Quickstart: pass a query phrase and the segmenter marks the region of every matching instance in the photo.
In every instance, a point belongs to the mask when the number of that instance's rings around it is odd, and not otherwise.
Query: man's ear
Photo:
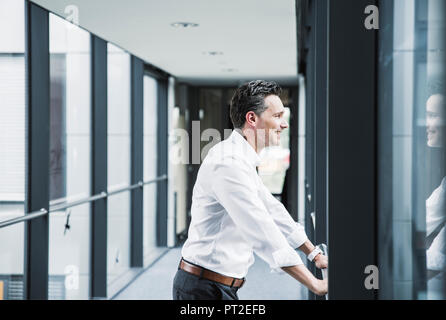
[[[251,126],[255,127],[257,122],[257,116],[254,111],[250,111],[246,113],[245,117],[246,123],[250,126]]]

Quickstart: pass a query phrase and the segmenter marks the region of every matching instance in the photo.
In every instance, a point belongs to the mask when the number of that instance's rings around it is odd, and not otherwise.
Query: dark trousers
[[[237,292],[239,288],[232,288],[229,286],[225,285],[209,280],[200,277],[189,273],[183,270],[178,269],[173,282],[173,300],[238,300]]]

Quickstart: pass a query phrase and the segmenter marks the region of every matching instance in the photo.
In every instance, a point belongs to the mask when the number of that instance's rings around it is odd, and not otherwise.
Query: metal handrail
[[[37,218],[38,217],[48,214],[48,211],[45,209],[40,209],[39,211],[35,211],[25,215],[26,216],[22,216],[11,219],[0,223],[0,228],[1,228],[12,225],[18,223]]]
[[[160,181],[167,179],[167,175],[163,175],[152,180],[143,181],[139,181],[138,183],[111,191],[112,192],[106,192],[104,191],[98,194],[82,199],[71,202],[61,204],[57,205],[51,206],[49,211],[43,208],[37,211],[34,211],[22,216],[0,222],[0,228],[8,226],[22,222],[34,219],[48,214],[54,212],[59,211],[86,203],[93,202],[100,199],[106,198],[113,195],[120,193],[138,188],[141,188],[145,185]]]

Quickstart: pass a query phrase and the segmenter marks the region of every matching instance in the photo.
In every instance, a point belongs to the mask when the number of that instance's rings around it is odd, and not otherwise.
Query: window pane
[[[146,181],[157,177],[157,84],[156,80],[148,76],[144,76],[144,170],[144,181]],[[155,183],[144,186],[144,214],[143,218],[144,224],[144,231],[143,246],[144,256],[150,258],[150,254],[156,246],[156,189],[157,184]],[[144,259],[146,263],[150,263],[150,259]]]
[[[24,52],[25,42],[25,2],[18,0],[0,0],[0,221],[11,219],[15,217],[24,215],[25,185],[25,145],[26,141],[25,66]],[[0,229],[0,299],[23,299],[24,241],[24,223],[14,225]]]
[[[108,140],[108,191],[112,191],[130,185],[130,55],[112,44],[108,44]],[[130,267],[130,192],[124,192],[108,197],[108,233],[107,260],[108,286],[114,285],[112,283]]]
[[[90,127],[91,101],[90,86],[90,37],[89,33],[50,13],[49,18],[50,42],[50,184],[50,206],[89,197],[91,184],[90,163],[91,136]],[[85,204],[50,214],[49,267],[49,299],[88,299],[89,295],[90,243],[90,204]]]
[[[445,198],[446,192],[445,177],[446,173],[445,142],[445,81],[446,55],[445,50],[446,2],[439,0],[385,1],[385,13],[382,17],[382,30],[380,38],[379,101],[380,122],[379,129],[380,175],[379,179],[380,199],[380,249],[389,253],[380,260],[393,262],[390,271],[393,280],[385,298],[404,299],[446,299],[445,275],[446,267],[446,213]]]

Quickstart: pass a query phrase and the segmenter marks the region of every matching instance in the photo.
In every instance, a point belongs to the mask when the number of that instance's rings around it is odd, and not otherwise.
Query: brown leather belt
[[[180,269],[205,279],[217,282],[231,287],[240,288],[244,285],[245,279],[241,279],[229,277],[198,266],[192,264],[188,262],[183,259],[181,259],[179,267]]]

